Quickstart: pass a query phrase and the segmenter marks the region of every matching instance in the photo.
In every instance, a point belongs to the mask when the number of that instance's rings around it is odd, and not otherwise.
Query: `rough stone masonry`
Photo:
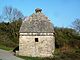
[[[48,57],[53,56],[52,53],[54,53],[55,47],[55,40],[54,33],[54,29],[53,25],[48,18],[49,17],[47,17],[42,13],[42,9],[38,8],[36,10],[35,8],[35,13],[34,13],[30,16],[25,18],[23,22],[22,23],[21,28],[20,26],[20,30],[19,33],[20,31],[19,42],[19,55],[24,56],[40,57]]]

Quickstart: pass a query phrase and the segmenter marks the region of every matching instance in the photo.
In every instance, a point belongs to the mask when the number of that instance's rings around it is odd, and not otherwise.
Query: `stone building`
[[[43,10],[38,8],[36,10],[35,8],[35,13],[34,13],[30,16],[26,18],[25,19],[22,23],[21,27],[19,33],[20,31],[19,42],[19,55],[24,56],[41,57],[47,57],[52,56],[52,53],[54,53],[55,47],[55,40],[54,33],[54,29],[53,25],[48,18],[49,17],[46,17],[41,11]]]

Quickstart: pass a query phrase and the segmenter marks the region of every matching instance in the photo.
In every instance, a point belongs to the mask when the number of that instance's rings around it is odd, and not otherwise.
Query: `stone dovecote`
[[[42,9],[38,8],[36,10],[35,8],[35,13],[34,13],[30,16],[26,18],[25,19],[22,23],[21,28],[20,26],[20,30],[19,33],[20,31],[19,42],[19,55],[24,56],[41,57],[47,57],[52,56],[52,53],[54,53],[55,47],[55,40],[54,33],[54,29],[53,25],[48,18],[49,17],[46,17],[42,12],[41,13]]]

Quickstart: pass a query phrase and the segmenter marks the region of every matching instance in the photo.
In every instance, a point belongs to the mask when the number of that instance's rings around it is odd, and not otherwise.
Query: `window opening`
[[[35,42],[38,42],[38,38],[35,38]]]

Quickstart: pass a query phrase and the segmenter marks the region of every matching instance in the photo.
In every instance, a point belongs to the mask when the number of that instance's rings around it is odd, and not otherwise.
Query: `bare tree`
[[[21,13],[22,12],[17,9],[12,7],[5,6],[7,7],[4,7],[3,12],[2,10],[2,15],[1,15],[4,21],[5,20],[12,21],[12,20],[16,20],[20,18],[23,18],[23,14]]]
[[[80,31],[80,19],[76,19],[72,24],[74,29],[78,31],[79,33]]]

